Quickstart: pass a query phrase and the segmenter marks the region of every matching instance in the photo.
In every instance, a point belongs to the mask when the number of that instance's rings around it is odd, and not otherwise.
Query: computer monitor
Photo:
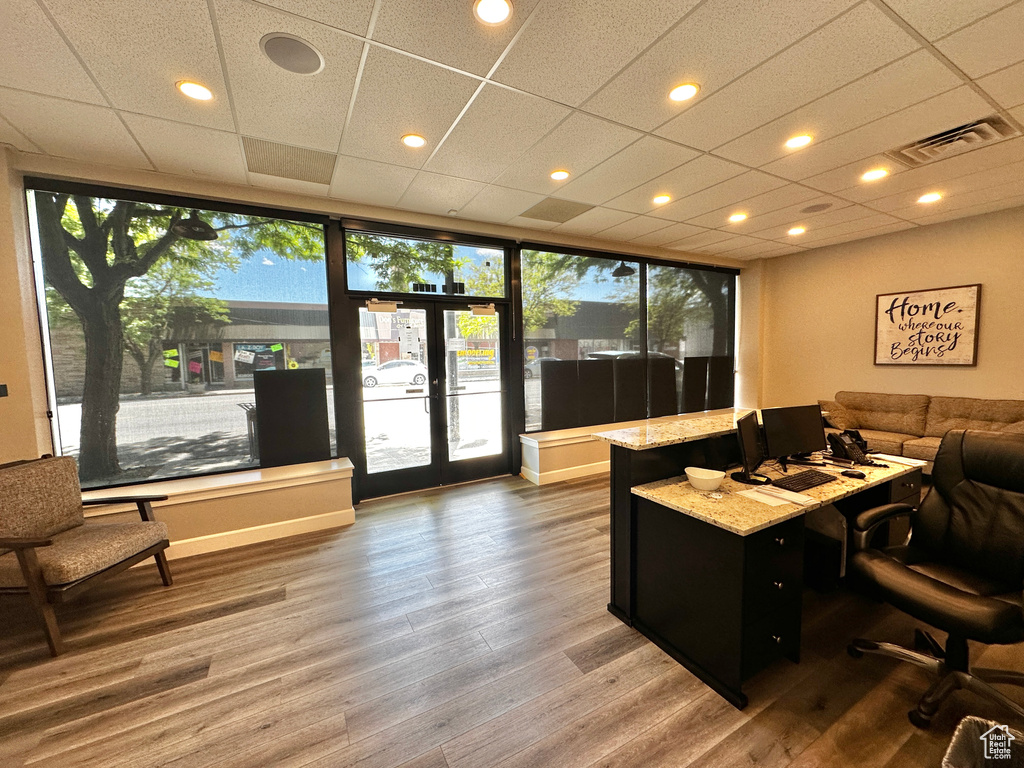
[[[743,471],[734,473],[730,476],[739,482],[750,484],[766,484],[769,478],[755,474],[759,466],[766,457],[762,445],[760,430],[756,412],[752,411],[736,421],[738,441]]]
[[[812,405],[761,409],[761,419],[764,429],[767,456],[771,458],[781,458],[804,455],[825,449],[826,442],[820,406]]]

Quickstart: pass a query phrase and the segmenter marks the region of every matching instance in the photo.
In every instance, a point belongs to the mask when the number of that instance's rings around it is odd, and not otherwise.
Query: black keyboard
[[[798,492],[836,480],[835,475],[816,470],[809,469],[777,479],[773,479],[771,484],[777,487],[794,492]]]

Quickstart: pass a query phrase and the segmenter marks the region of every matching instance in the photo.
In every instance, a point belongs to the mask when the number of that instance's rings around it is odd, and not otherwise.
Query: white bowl
[[[684,469],[688,480],[692,487],[698,490],[713,491],[719,488],[725,476],[725,472],[695,467],[688,467]]]

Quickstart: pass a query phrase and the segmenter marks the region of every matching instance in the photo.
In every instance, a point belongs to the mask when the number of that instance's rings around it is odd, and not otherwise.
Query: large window
[[[253,411],[253,378],[257,370],[323,368],[330,388],[331,368],[323,224],[188,208],[173,204],[84,195],[74,192],[29,191],[35,249],[41,262],[61,452],[77,457],[83,486],[93,487],[243,468],[257,464]],[[333,397],[329,395],[330,420],[333,429]]]
[[[616,257],[590,256],[524,249],[521,258],[525,355],[524,360],[526,430],[546,430],[615,422],[732,406],[733,400],[734,273],[730,271],[634,262]]]

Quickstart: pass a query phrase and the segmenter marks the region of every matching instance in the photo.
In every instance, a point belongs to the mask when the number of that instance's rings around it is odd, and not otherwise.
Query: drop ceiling
[[[406,210],[480,221],[735,260],[770,257],[1024,204],[1024,0],[662,0],[516,0],[510,21],[488,28],[475,21],[469,0],[158,0],[0,0],[0,142],[26,153],[302,193]],[[904,167],[883,154],[906,144],[996,114],[1018,134],[914,169]],[[300,37],[322,53],[326,66],[316,75],[298,75],[276,67],[262,53],[259,40],[273,31]],[[189,101],[173,87],[181,79],[202,82],[215,94],[210,102]],[[676,104],[666,94],[685,81],[701,85],[697,98]],[[563,222],[529,217],[530,210],[580,211]],[[815,139],[806,149],[786,150],[785,139],[804,132]],[[881,182],[863,183],[860,174],[881,166],[891,171]],[[321,183],[295,179],[312,157]],[[413,150],[399,142],[409,132],[424,136],[427,145]],[[255,166],[252,147],[263,147],[276,161]],[[917,197],[935,190],[944,197],[933,205],[918,204]],[[571,172],[564,182],[549,178],[555,168]],[[730,225],[728,215],[742,211],[748,218]],[[798,224],[807,230],[797,238],[786,233]],[[651,200],[662,193],[673,198],[661,206]]]

